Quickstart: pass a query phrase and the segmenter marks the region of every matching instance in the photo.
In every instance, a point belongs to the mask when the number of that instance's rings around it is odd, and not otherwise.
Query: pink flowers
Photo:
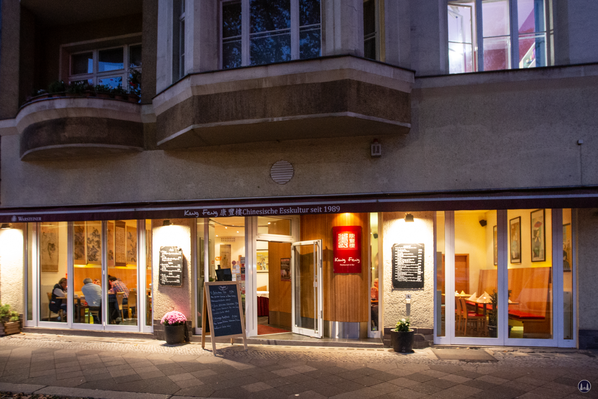
[[[186,317],[183,313],[176,311],[171,311],[167,313],[166,313],[161,320],[161,324],[173,326],[185,324],[186,320],[187,321]]]

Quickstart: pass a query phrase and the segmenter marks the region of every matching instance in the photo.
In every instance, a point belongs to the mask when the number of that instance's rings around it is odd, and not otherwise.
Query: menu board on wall
[[[424,244],[394,244],[392,247],[392,276],[393,288],[424,288]]]
[[[181,287],[183,283],[183,252],[179,247],[173,246],[160,246],[159,263],[159,279],[160,285],[176,286]]]

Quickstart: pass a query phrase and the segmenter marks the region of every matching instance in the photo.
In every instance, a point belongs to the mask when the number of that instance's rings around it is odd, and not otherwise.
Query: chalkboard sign
[[[424,288],[424,244],[394,244],[392,247],[392,279],[394,288]]]
[[[179,247],[173,246],[160,246],[159,257],[159,281],[160,285],[176,286],[181,287],[183,283],[183,252]]]
[[[206,327],[206,315],[208,316],[211,339],[214,356],[216,353],[215,338],[226,337],[230,337],[232,342],[232,338],[242,336],[245,348],[247,349],[246,342],[244,321],[239,283],[230,281],[219,281],[217,282],[204,282],[204,303],[202,315],[202,326],[204,326],[202,334],[202,348],[205,348],[205,338],[208,334]]]

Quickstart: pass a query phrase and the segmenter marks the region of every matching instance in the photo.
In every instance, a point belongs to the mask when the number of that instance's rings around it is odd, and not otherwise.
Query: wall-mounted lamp
[[[172,222],[169,220],[164,220],[163,222],[163,226],[168,226],[172,225]]]
[[[10,229],[13,227],[8,223],[3,223],[0,227],[0,229]]]
[[[381,145],[376,138],[375,138],[371,144],[371,157],[381,157]]]
[[[405,222],[414,222],[414,216],[412,214],[408,213],[405,216]]]

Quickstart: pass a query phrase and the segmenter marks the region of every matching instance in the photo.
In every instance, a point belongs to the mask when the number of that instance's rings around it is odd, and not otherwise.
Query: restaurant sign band
[[[361,226],[335,226],[333,229],[333,238],[334,244],[333,248],[334,262],[333,266],[334,270],[334,273],[361,273],[362,268],[361,251],[361,236],[362,230]]]

